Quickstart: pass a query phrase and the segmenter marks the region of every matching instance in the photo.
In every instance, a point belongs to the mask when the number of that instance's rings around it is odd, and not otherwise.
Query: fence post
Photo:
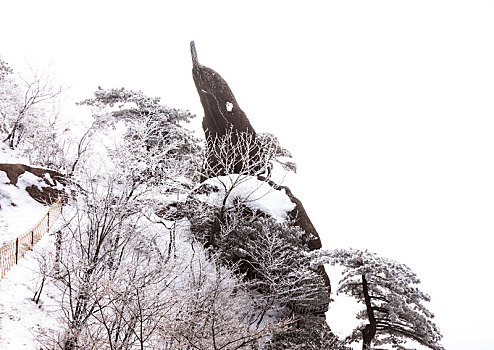
[[[61,252],[62,238],[62,234],[61,230],[57,230],[56,232],[55,253],[54,266],[55,274],[58,275],[60,271]]]
[[[16,244],[15,259],[15,263],[18,264],[19,248],[19,238],[16,238]]]

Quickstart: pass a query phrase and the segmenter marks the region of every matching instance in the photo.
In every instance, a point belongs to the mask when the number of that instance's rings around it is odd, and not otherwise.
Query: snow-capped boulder
[[[224,206],[227,209],[241,205],[248,208],[254,212],[259,212],[279,222],[290,220],[290,213],[295,209],[296,204],[292,202],[284,189],[275,189],[266,182],[258,180],[255,176],[232,174],[208,179],[201,183],[191,194],[195,199],[211,207],[219,209]]]
[[[21,164],[4,164],[0,164],[0,173],[3,185],[7,185],[14,186],[21,190],[25,190],[33,199],[40,203],[49,205],[54,203],[64,192],[64,189],[68,182],[63,175],[55,171],[47,169],[33,167]]]

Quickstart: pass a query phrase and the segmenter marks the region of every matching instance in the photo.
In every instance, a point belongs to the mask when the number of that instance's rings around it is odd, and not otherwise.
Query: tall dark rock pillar
[[[207,141],[212,138],[224,136],[230,129],[234,134],[244,132],[251,134],[255,140],[255,131],[246,115],[239,106],[231,90],[226,82],[217,72],[210,68],[204,66],[199,63],[194,42],[190,43],[193,66],[193,78],[205,113],[202,124]],[[321,248],[321,242],[318,234],[307,214],[301,202],[291,192],[288,187],[280,186],[268,181],[273,188],[284,188],[290,199],[296,206],[291,214],[294,224],[316,237],[309,242],[309,249],[313,250]],[[320,271],[330,291],[330,280],[323,267],[321,267]],[[207,158],[206,162],[214,163],[218,161],[213,158]],[[220,172],[212,175],[227,175]],[[250,175],[256,175],[255,168]],[[215,168],[214,164],[210,164],[210,168]],[[215,146],[208,143],[208,147],[213,147]]]
[[[190,45],[193,64],[193,78],[205,113],[202,125],[207,137],[209,133],[212,137],[223,136],[231,128],[236,131],[241,132],[247,132],[255,135],[255,131],[248,119],[246,115],[239,106],[234,95],[225,80],[216,72],[212,69],[204,66],[199,63],[194,42],[192,41]]]
[[[246,115],[239,106],[234,95],[225,80],[216,72],[212,69],[204,66],[199,63],[194,42],[191,41],[191,51],[193,66],[193,78],[205,113],[202,124],[206,137],[208,150],[207,165],[203,179],[213,176],[225,175],[232,170],[237,173],[254,175],[261,168],[257,165],[260,155],[260,150],[257,144],[255,131]],[[226,168],[224,163],[219,158],[222,137],[227,137],[238,153],[233,155],[233,165]]]

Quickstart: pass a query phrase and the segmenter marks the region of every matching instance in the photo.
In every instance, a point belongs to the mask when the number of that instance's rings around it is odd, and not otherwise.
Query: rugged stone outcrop
[[[230,129],[234,132],[245,132],[252,133],[255,137],[255,131],[246,115],[240,108],[231,90],[225,80],[216,72],[212,69],[204,66],[199,63],[194,42],[191,42],[191,51],[193,66],[192,74],[204,111],[204,116],[202,125],[207,139],[213,136],[224,136]],[[321,241],[319,235],[308,216],[300,200],[296,198],[288,187],[284,186],[280,186],[270,181],[267,182],[275,189],[284,189],[295,206],[290,215],[295,225],[314,236],[315,238],[308,243],[309,249],[313,250],[321,248]],[[328,276],[323,267],[321,265],[321,273],[330,291],[330,281]],[[216,163],[216,159],[208,158],[206,162]],[[251,169],[254,171],[250,175],[256,175],[257,169]],[[212,164],[209,168],[213,168],[218,164]],[[217,175],[225,175],[221,170]]]
[[[256,140],[256,133],[249,120],[238,104],[234,95],[225,80],[214,70],[199,63],[194,42],[190,43],[193,66],[193,79],[205,113],[202,124],[207,142],[207,161],[209,166],[204,169],[202,180],[215,175],[226,175],[229,171],[222,166],[222,161],[218,159],[221,152],[220,138],[229,136],[231,143],[237,145],[237,150],[245,148],[244,154],[233,154],[233,169],[235,173],[245,173],[247,169],[254,171],[260,171],[258,161],[261,156],[259,146]],[[242,145],[246,140],[249,140],[248,144]],[[238,133],[245,133],[250,136],[241,135]],[[249,164],[244,163],[247,159]]]
[[[219,136],[223,136],[229,128],[233,128],[233,130],[251,133],[255,135],[255,131],[246,115],[239,106],[234,95],[225,80],[214,70],[200,64],[197,57],[197,52],[193,40],[190,45],[193,65],[193,79],[199,95],[205,114],[203,120],[202,125],[207,137],[209,133],[212,137]]]
[[[8,164],[2,163],[0,166],[0,170],[6,173],[11,185],[17,186],[18,184],[19,178],[22,174],[29,173],[35,176],[37,179],[36,183],[26,186],[25,189],[31,197],[40,203],[50,205],[54,203],[59,197],[65,193],[64,188],[68,183],[67,179],[61,174],[55,171],[47,169],[33,167],[21,164]]]
[[[289,214],[290,218],[292,219],[294,224],[302,229],[306,232],[312,235],[314,238],[308,241],[308,247],[311,251],[322,248],[322,244],[318,233],[311,221],[301,201],[296,197],[293,194],[289,187],[285,186],[278,185],[271,181],[268,181],[273,188],[278,189],[284,189],[286,194],[295,205],[295,207]],[[322,265],[318,267],[318,268],[327,285],[330,293],[330,279]]]

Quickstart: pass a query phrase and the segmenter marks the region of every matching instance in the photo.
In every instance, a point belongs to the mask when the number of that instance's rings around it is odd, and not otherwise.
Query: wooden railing
[[[8,243],[0,248],[0,280],[4,277],[8,270],[22,258],[27,251],[32,249],[32,248],[50,229],[59,217],[62,209],[62,198],[59,198],[49,209],[43,218],[30,230],[9,243]]]

